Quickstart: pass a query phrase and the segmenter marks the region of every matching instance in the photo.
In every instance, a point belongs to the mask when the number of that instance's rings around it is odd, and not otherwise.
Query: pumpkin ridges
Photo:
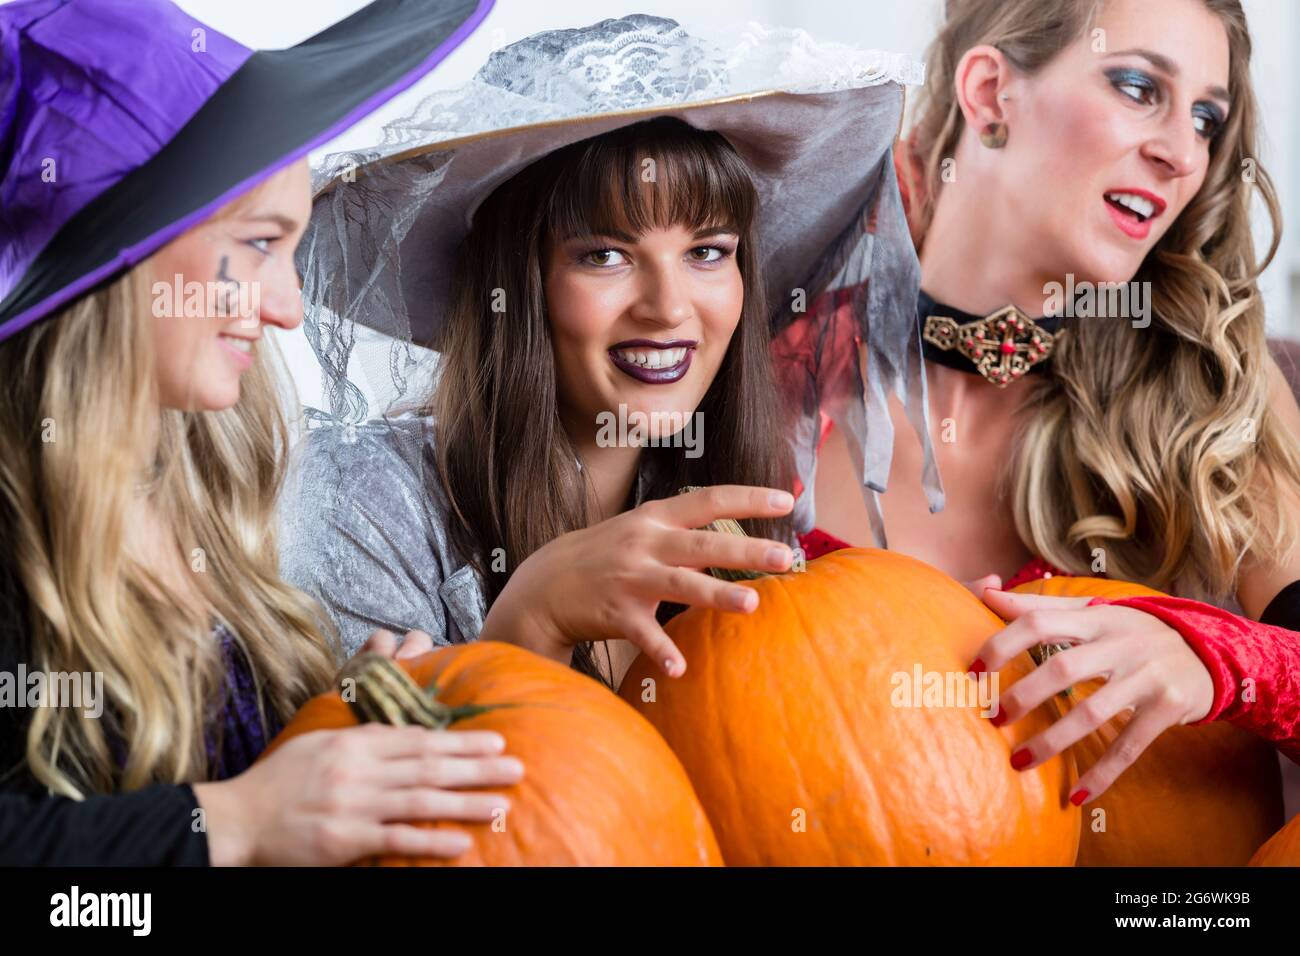
[[[810,563],[806,571],[751,583],[764,596],[754,616],[693,609],[667,625],[691,664],[683,678],[664,683],[657,704],[633,703],[657,725],[690,772],[729,862],[795,864],[1072,863],[1078,838],[1078,810],[1066,803],[1071,762],[1068,757],[1020,775],[1008,766],[1012,741],[1032,728],[993,729],[973,708],[894,708],[891,702],[891,674],[920,661],[925,669],[964,673],[969,656],[1002,623],[965,589],[920,561],[891,553],[861,550],[831,554]],[[942,775],[976,784],[955,798],[942,791],[943,806],[935,805],[935,783]],[[719,730],[707,714],[737,714],[730,739],[717,746]],[[625,697],[654,666],[639,658],[623,683]],[[799,805],[807,812],[807,833],[791,833],[791,811]],[[934,738],[953,736],[951,751],[935,765]],[[925,593],[925,607],[902,606],[907,593]],[[969,754],[986,771],[968,771],[956,754]],[[871,687],[870,696],[854,696],[849,687]],[[747,793],[745,783],[756,780],[766,784]],[[954,621],[966,628],[954,644]],[[877,653],[853,653],[870,645]]]
[[[416,823],[423,827],[456,827],[470,833],[475,845],[450,865],[513,864],[548,865],[688,865],[721,863],[720,853],[682,767],[644,719],[596,681],[511,645],[483,642],[446,648],[401,664],[422,687],[437,681],[440,701],[451,706],[477,702],[511,704],[458,721],[455,730],[493,729],[505,735],[508,752],[525,762],[524,779],[502,790],[513,802],[504,833],[492,832],[491,823]],[[355,726],[357,720],[337,693],[323,695],[307,703],[267,752],[299,734],[316,729]],[[441,860],[384,859],[382,865],[449,865]],[[602,815],[591,810],[601,806],[602,793],[625,804]],[[586,740],[591,745],[575,754],[574,740]]]
[[[888,812],[888,807],[880,801],[872,779],[862,758],[864,747],[854,731],[853,721],[842,706],[835,706],[835,694],[827,693],[821,697],[831,702],[830,708],[838,717],[838,727],[844,730],[854,746],[847,751],[855,758],[854,777],[859,787],[865,789],[872,795],[874,806],[880,816],[875,813],[868,814],[869,821],[879,819]],[[805,633],[809,633],[809,625],[801,611],[798,603],[792,596],[785,580],[778,580],[777,586],[769,589],[781,594],[787,606],[794,615]],[[823,691],[832,683],[826,679],[829,673],[819,651],[817,642],[812,640],[809,644],[809,657],[816,662],[822,678]],[[835,864],[840,864],[843,847],[836,845],[828,848],[834,855]],[[800,778],[800,793],[805,799],[809,796],[805,783]],[[877,842],[885,842],[883,833],[876,837]]]
[[[1276,754],[1268,743],[1227,723],[1170,727],[1107,791],[1086,807],[1078,861],[1079,866],[1241,866],[1255,850],[1279,825],[1282,813],[1281,780]],[[1097,596],[1113,599],[1162,593],[1137,584],[1108,579],[1062,576],[1020,584],[1014,591],[1064,596]],[[1130,718],[1123,714],[1073,746],[1081,771],[1092,766]],[[1097,679],[1077,686],[1070,704],[1054,697],[1053,703],[1062,713],[1102,685]],[[1089,824],[1097,807],[1106,811],[1107,833],[1094,833]]]

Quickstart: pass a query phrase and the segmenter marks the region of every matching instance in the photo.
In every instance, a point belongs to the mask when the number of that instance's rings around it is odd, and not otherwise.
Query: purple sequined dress
[[[225,678],[220,698],[210,715],[205,730],[205,740],[210,780],[223,780],[237,775],[249,767],[282,727],[273,712],[268,710],[266,724],[261,720],[254,680],[246,659],[229,629],[220,621],[214,627],[213,636],[220,644],[225,665]],[[119,767],[126,767],[127,755],[125,741],[110,733],[108,743]]]
[[[213,634],[220,642],[226,665],[225,691],[214,721],[208,725],[206,740],[211,779],[220,780],[235,776],[250,766],[281,728],[275,714],[268,707],[264,724],[259,713],[258,697],[251,671],[230,630],[223,623],[217,623]]]

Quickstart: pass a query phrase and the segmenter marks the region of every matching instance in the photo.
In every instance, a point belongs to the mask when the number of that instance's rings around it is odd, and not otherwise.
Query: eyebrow
[[[245,217],[248,222],[272,223],[279,226],[284,232],[289,233],[295,232],[301,226],[296,220],[278,213],[253,213]]]
[[[1128,56],[1133,55],[1143,57],[1153,64],[1157,69],[1172,77],[1177,77],[1179,73],[1178,65],[1167,56],[1150,50],[1136,48],[1109,54],[1111,56]],[[1231,103],[1231,97],[1229,93],[1224,87],[1215,85],[1208,87],[1207,92],[1210,96],[1229,104]]]

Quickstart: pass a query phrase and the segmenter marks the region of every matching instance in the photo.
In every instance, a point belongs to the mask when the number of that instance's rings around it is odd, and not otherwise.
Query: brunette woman
[[[326,369],[334,418],[356,417],[363,389],[348,377],[385,369],[402,381],[417,379],[408,355],[412,341],[438,348],[435,386],[381,421],[314,430],[305,441],[284,505],[284,567],[287,578],[323,601],[350,648],[374,628],[426,630],[437,643],[492,639],[518,643],[616,684],[639,649],[675,676],[687,665],[660,625],[678,604],[752,611],[755,591],[710,575],[709,569],[785,570],[792,565],[790,468],[768,353],[772,315],[786,307],[790,287],[811,279],[829,242],[869,246],[880,197],[895,196],[889,150],[902,104],[902,87],[881,56],[818,72],[804,89],[767,90],[772,61],[808,64],[807,50],[745,47],[728,57],[694,40],[671,20],[636,16],[530,37],[493,54],[475,79],[386,129],[382,153],[361,169],[325,169],[303,269],[315,313],[308,330]],[[813,142],[890,178],[825,180]],[[389,352],[361,362],[364,324],[394,336]],[[703,529],[722,518],[739,519],[747,539]],[[863,261],[888,262],[889,244],[881,240]],[[911,288],[898,318],[911,326]],[[449,121],[475,127],[458,136]]]

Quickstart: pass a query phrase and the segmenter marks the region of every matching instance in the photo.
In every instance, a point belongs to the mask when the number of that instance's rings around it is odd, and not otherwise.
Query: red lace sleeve
[[[1177,631],[1201,659],[1212,677],[1216,694],[1209,713],[1197,723],[1225,720],[1275,743],[1289,758],[1300,764],[1300,633],[1278,626],[1256,622],[1202,602],[1169,596],[1146,596],[1112,600],[1097,598],[1089,603],[1131,607],[1149,613]]]

